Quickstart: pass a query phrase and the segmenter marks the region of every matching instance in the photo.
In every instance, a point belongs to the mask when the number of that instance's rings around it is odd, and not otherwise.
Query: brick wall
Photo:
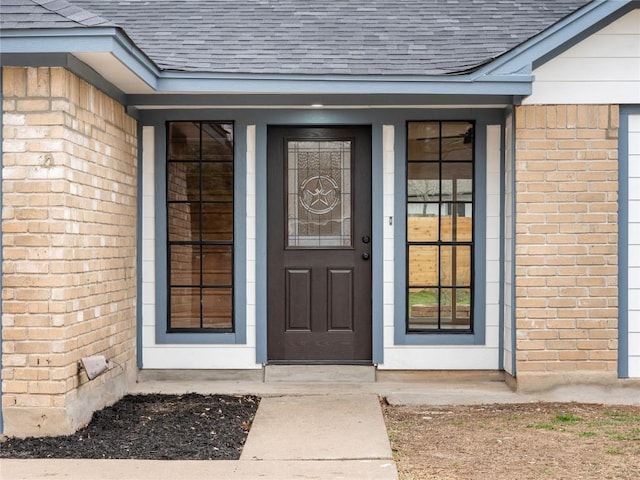
[[[3,234],[2,349],[2,399],[6,435],[45,435],[71,432],[88,421],[93,411],[117,400],[124,392],[135,374],[136,230],[137,135],[135,120],[128,116],[119,103],[62,68],[4,68],[3,73],[3,167],[2,230]],[[80,357],[102,354],[114,362],[108,372],[90,382],[77,366]]]
[[[518,389],[535,389],[570,383],[594,382],[606,383],[617,378],[618,214],[618,106],[554,105],[549,106],[521,106],[516,109],[516,253],[515,260],[517,351],[516,356]]]

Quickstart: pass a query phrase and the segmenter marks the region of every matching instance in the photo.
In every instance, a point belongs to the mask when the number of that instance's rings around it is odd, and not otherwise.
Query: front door
[[[371,127],[277,127],[268,128],[268,317],[267,321],[268,357],[269,362],[308,363],[370,363],[372,345],[371,304]]]

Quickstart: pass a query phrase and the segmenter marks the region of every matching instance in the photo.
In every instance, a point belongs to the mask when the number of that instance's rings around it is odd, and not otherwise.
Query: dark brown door
[[[371,363],[371,357],[371,127],[278,127],[268,128],[268,361],[275,362]]]

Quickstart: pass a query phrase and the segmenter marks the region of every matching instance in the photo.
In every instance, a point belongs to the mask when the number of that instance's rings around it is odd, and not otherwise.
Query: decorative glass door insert
[[[287,221],[288,225],[287,240],[287,248],[343,248],[352,246],[352,181],[351,177],[352,147],[350,140],[288,140],[287,145]]]

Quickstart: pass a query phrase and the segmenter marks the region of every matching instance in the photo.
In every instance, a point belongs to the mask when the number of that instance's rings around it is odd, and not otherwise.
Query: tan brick
[[[35,97],[47,97],[50,95],[49,82],[49,68],[45,67],[29,67],[27,70],[27,95]]]
[[[585,371],[609,371],[615,369],[615,362],[611,362],[601,361],[599,362],[591,360],[586,362],[581,362],[579,365],[579,369]]]
[[[535,224],[537,225],[530,225],[528,229],[528,232],[532,234],[536,234],[557,233],[559,229],[560,228],[556,225],[547,225],[545,224],[539,225]]]
[[[522,140],[535,139],[544,139],[546,138],[545,131],[543,130],[522,130],[521,134],[519,134],[518,138]]]
[[[570,151],[563,151],[561,152],[557,152],[557,155],[560,155],[571,158],[564,158],[565,161],[558,162],[558,170],[563,171],[569,170],[574,171],[587,171],[587,166],[584,161],[579,161],[575,160],[577,154]]]
[[[570,277],[551,277],[546,279],[546,284],[551,287],[569,287],[576,286],[577,284],[576,278]]]
[[[571,130],[563,129],[551,129],[546,132],[546,137],[550,139],[574,139],[576,135],[575,131]]]
[[[608,350],[608,344],[607,340],[593,340],[589,339],[587,340],[579,340],[577,343],[577,348],[581,350]]]
[[[576,319],[564,319],[555,318],[549,319],[546,323],[546,327],[550,329],[574,329],[576,326]]]
[[[48,99],[27,99],[23,100],[18,100],[16,105],[16,109],[22,112],[37,111],[45,111],[49,110],[51,104]]]
[[[523,352],[524,354],[520,359],[533,362],[540,361],[557,361],[559,358],[559,353],[554,351],[529,351]]]
[[[74,391],[78,387],[77,362],[82,355],[103,354],[133,368],[135,355],[135,335],[137,184],[137,125],[117,102],[62,68],[3,68],[3,104],[14,108],[3,116],[6,147],[3,153],[4,174],[3,183],[3,352],[4,368],[5,398],[14,398],[16,406],[39,408],[45,415],[53,407],[74,416],[79,409],[67,409],[68,403],[78,398]],[[101,382],[85,383],[82,389],[89,405],[86,412],[117,400],[109,387],[123,381],[124,376],[107,374]],[[44,154],[52,155],[54,166],[44,167]],[[75,424],[85,423],[89,418],[75,418]]]
[[[615,350],[603,351],[598,350],[589,352],[589,360],[605,360],[616,361],[618,358],[618,352]]]
[[[607,130],[603,129],[604,130],[594,129],[577,129],[576,132],[576,138],[581,139],[586,139],[590,140],[597,139],[608,139]]]
[[[609,108],[609,128],[618,130],[619,126],[619,106],[617,105],[610,105]]]
[[[28,393],[28,382],[26,381],[2,380],[2,386],[3,394],[6,393],[12,394]]]
[[[534,140],[532,139],[522,143],[522,148],[525,148],[529,150],[549,150],[558,148],[558,143],[554,140]]]
[[[17,380],[31,381],[38,380],[49,380],[50,370],[47,368],[21,368],[14,371],[14,379]]]
[[[618,338],[618,331],[614,329],[589,329],[589,338],[594,340],[599,339],[605,339],[609,340]]]
[[[525,312],[527,316],[527,318],[532,319],[553,319],[557,317],[557,311],[552,308],[527,308]]]
[[[545,364],[547,371],[562,371],[562,372],[578,370],[578,363],[576,362],[562,361],[564,362],[550,362]]]
[[[516,196],[516,244],[515,273],[517,322],[530,316],[545,319],[545,323],[517,323],[519,342],[516,353],[518,371],[614,371],[617,345],[617,181],[617,106],[590,105],[538,106],[525,108],[525,119],[516,126],[516,148],[518,192]],[[537,347],[532,351],[541,353],[535,365],[527,353],[525,339],[547,339],[545,349],[541,351]],[[539,295],[543,288],[558,292],[556,296],[532,299],[546,301],[545,307],[531,301],[530,294]],[[544,182],[530,175],[544,171]],[[544,199],[521,196],[525,194],[544,194]],[[559,356],[546,358],[544,353],[557,351]]]
[[[569,183],[563,183],[565,182],[559,184],[558,189],[561,192],[585,192],[589,190],[589,184],[586,182],[580,182],[576,181]]]
[[[69,78],[67,70],[60,68],[52,68],[50,72],[50,79],[51,97],[59,97],[66,98],[68,94]]]
[[[545,341],[541,340],[529,341],[531,340],[518,340],[516,343],[516,348],[523,351],[528,350],[545,350]]]
[[[573,329],[564,329],[558,331],[558,337],[561,339],[586,339],[590,338],[589,334],[587,330]]]
[[[557,352],[559,361],[585,361],[589,360],[589,353],[585,351],[566,350],[562,350]]]
[[[562,337],[560,336],[559,332],[552,330],[541,330],[537,331],[536,330],[528,332],[528,336],[529,340],[555,340]],[[585,337],[586,339],[586,334]]]
[[[59,125],[64,123],[65,116],[63,112],[48,112],[46,113],[31,113],[25,116],[25,124],[35,126],[42,125]]]
[[[518,372],[535,372],[546,371],[549,364],[548,362],[531,362],[523,361],[518,363]]]
[[[576,350],[578,340],[568,339],[561,340],[547,340],[545,345],[547,349],[554,350]]]
[[[32,381],[28,382],[28,393],[33,394],[41,394],[54,395],[66,393],[68,391],[67,387],[64,382],[60,381],[40,381]]]

